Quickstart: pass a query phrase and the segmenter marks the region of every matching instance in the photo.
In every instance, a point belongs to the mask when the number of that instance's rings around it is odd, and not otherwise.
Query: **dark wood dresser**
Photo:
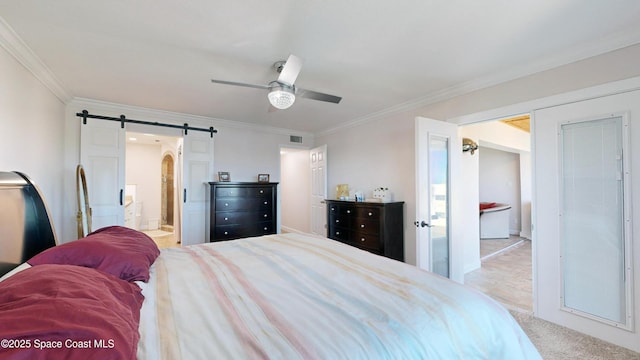
[[[237,182],[210,182],[210,242],[271,234],[275,234],[277,229],[277,183]]]
[[[385,203],[326,200],[327,216],[328,227],[327,232],[328,237],[362,249],[400,261],[404,261],[404,223],[403,216],[404,202],[397,202]]]

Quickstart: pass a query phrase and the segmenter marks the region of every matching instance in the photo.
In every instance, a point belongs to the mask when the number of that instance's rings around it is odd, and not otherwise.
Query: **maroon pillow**
[[[51,248],[31,258],[26,262],[33,266],[45,264],[65,264],[83,266],[103,271],[128,281],[140,280],[145,282],[149,280],[149,268],[158,256],[160,252],[154,241],[144,233],[121,226],[110,226],[95,231],[84,238]]]
[[[0,338],[3,342],[0,351],[0,358],[21,359],[135,359],[139,337],[138,330],[141,306],[144,299],[140,289],[137,285],[93,269],[69,265],[45,265],[25,269],[0,283]]]

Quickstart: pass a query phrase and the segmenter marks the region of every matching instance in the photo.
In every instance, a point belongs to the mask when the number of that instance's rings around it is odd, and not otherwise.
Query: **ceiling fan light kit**
[[[320,101],[334,103],[339,103],[342,98],[337,96],[299,88],[294,85],[296,79],[302,67],[303,60],[295,55],[291,54],[287,60],[274,63],[274,68],[279,74],[278,79],[266,85],[253,84],[222,80],[211,79],[211,82],[219,84],[238,86],[269,90],[268,99],[271,105],[276,109],[283,110],[292,106],[296,99],[296,92],[300,97]]]
[[[295,94],[293,89],[285,85],[275,83],[268,94],[268,98],[271,105],[278,109],[283,110],[289,108],[295,101]]]

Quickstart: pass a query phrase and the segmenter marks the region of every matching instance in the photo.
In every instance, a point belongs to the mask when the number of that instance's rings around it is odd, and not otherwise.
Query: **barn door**
[[[209,203],[208,193],[209,181],[213,181],[214,177],[213,166],[213,151],[214,141],[209,133],[192,131],[183,137],[182,152],[182,190],[180,196],[182,209],[181,230],[181,240],[183,245],[190,245],[204,243],[210,241],[207,232],[208,223],[207,214]]]
[[[117,122],[88,119],[86,124],[81,125],[81,131],[80,158],[86,175],[90,205],[92,209],[92,230],[111,225],[124,225],[124,208],[125,162],[125,129]]]

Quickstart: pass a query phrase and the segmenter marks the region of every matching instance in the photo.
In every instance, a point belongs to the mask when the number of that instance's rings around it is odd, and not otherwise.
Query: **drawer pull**
[[[265,192],[262,190],[260,190],[260,194],[263,194]]]
[[[361,224],[360,227],[363,228],[366,226],[363,224]]]
[[[338,231],[337,230],[335,234],[337,235],[340,235],[340,232]]]
[[[368,215],[371,216],[373,215],[372,212],[369,212]]]
[[[335,208],[333,207],[332,206],[331,211],[335,211]]]
[[[228,235],[228,231],[226,231],[225,230],[224,235]]]
[[[264,229],[266,232],[268,228],[266,227],[264,227]]]
[[[267,205],[268,203],[268,201],[264,201],[264,204]]]
[[[366,239],[365,238],[361,238],[361,242],[364,242]]]
[[[351,212],[351,210],[347,210],[347,213],[350,214]]]
[[[225,203],[225,206],[229,206],[229,204],[227,203]]]
[[[224,220],[227,221],[228,221],[228,217],[225,217]]]
[[[334,222],[339,223],[340,222],[339,219],[335,219],[337,220]]]
[[[266,218],[268,217],[268,214],[264,214],[263,217]]]

